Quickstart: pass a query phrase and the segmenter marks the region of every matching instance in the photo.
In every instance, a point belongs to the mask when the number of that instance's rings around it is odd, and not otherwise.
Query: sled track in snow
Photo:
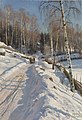
[[[23,77],[22,75],[18,75],[16,76],[12,79],[10,80],[6,80],[2,78],[1,79],[3,82],[0,83],[0,92],[5,89],[7,88],[8,89],[7,87],[9,86],[14,86],[12,87],[16,86],[14,84],[12,85],[12,83],[16,83],[20,81],[18,80],[17,82],[16,79],[19,79]],[[23,82],[23,81],[22,80],[22,82]]]
[[[13,68],[18,67],[20,67],[18,66],[24,62],[20,62],[18,63],[15,65],[14,65],[6,70],[0,74],[0,77],[6,73],[7,72],[11,71]]]
[[[22,87],[21,84],[23,81],[22,82],[24,75],[25,74],[21,75],[21,74],[16,76],[11,80],[8,81],[10,81],[6,86],[6,84],[8,80],[6,81],[3,83],[5,84],[1,83],[5,86],[1,88],[0,92],[4,92],[2,91],[7,90],[7,87],[10,87],[11,91],[10,92],[0,104],[0,109],[1,107],[0,114],[0,120],[2,119],[2,118],[5,114],[7,110],[8,110],[16,96],[18,92],[20,87]],[[16,84],[15,86],[13,83],[12,85],[13,81],[15,82],[14,80],[16,79]],[[14,87],[12,90],[13,85],[14,85]]]

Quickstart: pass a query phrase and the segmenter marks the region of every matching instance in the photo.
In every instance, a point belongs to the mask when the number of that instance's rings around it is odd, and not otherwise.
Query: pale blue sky
[[[1,3],[0,7],[5,5],[8,4],[12,5],[12,6],[14,10],[17,9],[23,8],[27,10],[31,15],[36,15],[38,19],[38,22],[42,30],[45,28],[47,28],[43,25],[43,21],[39,11],[39,5],[41,0],[0,0],[1,1],[3,2]],[[82,26],[82,19],[80,18],[75,19],[77,20],[73,19],[73,24],[77,24],[76,23],[80,24],[81,28]]]
[[[0,6],[3,6],[4,8],[4,5],[9,4],[10,6],[11,4],[14,10],[19,10],[17,9],[23,8],[27,10],[30,14],[30,15],[34,15],[37,16],[38,20],[38,24],[39,23],[41,29],[45,29],[43,27],[43,23],[41,15],[39,9],[40,0],[36,1],[38,0],[0,0],[1,1],[2,1],[1,5]]]

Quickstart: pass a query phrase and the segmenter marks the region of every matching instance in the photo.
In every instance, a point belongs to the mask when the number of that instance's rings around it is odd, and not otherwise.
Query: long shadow
[[[61,74],[61,72],[57,67],[57,70],[54,72],[56,76],[60,78],[60,82],[65,85],[67,84],[64,84],[63,80],[64,82],[66,77],[62,72]],[[74,96],[73,95],[72,99],[79,103],[81,105],[82,105],[81,101],[82,103],[82,101]],[[69,93],[61,89],[59,89],[60,91],[61,92],[69,96]]]
[[[33,112],[34,111],[36,112],[34,114],[38,112],[37,110],[40,109],[41,109],[43,103],[45,98],[45,96],[41,97],[40,102],[42,104],[39,104],[38,100],[37,100],[40,93],[46,89],[47,89],[47,87],[45,83],[46,82],[42,82],[42,77],[38,74],[37,73],[34,67],[33,68],[33,64],[27,71],[26,74],[28,79],[26,81],[24,89],[22,89],[23,94],[18,102],[17,108],[10,114],[9,120],[27,120],[27,116],[29,117]],[[38,108],[36,111],[35,111],[33,106],[39,107]],[[32,119],[31,117],[29,120]]]
[[[42,75],[41,77],[38,73],[37,75],[37,72],[33,66],[33,64],[26,73],[28,78],[29,79],[27,79],[25,84],[26,84],[25,88],[21,91],[23,91],[23,96],[22,94],[20,101],[19,99],[17,107],[10,115],[9,120],[38,120],[42,114],[43,117],[47,109],[51,109],[52,111],[56,111],[58,114],[58,112],[62,114],[63,115],[64,115],[70,116],[71,115],[67,113],[62,110],[60,110],[55,107],[53,107],[49,105],[50,106],[45,106],[45,107],[43,106],[46,101],[46,97],[47,97],[46,95],[42,95],[39,99],[38,96],[41,94],[46,90],[47,90],[47,86],[43,80],[42,82],[42,78],[46,76]],[[55,99],[56,99],[54,95],[48,91],[48,96],[49,96]],[[40,114],[39,112],[40,110]],[[39,115],[36,115],[37,114]]]
[[[13,68],[18,67],[19,63],[20,64],[24,62],[20,62],[15,65],[9,68],[6,69],[8,70],[6,70],[2,73],[0,75],[1,76],[12,69]]]
[[[13,81],[13,80],[9,80],[9,81],[8,80],[7,81],[5,81],[5,83],[0,83],[0,92],[2,92],[3,90],[14,90],[18,86],[18,81],[15,80]],[[24,83],[25,81],[22,80],[20,85],[20,84],[18,89],[22,89],[24,87]],[[9,81],[10,81],[10,82]],[[9,83],[8,83],[9,82]]]
[[[55,108],[57,107],[52,107],[51,105],[47,105],[43,106],[46,101],[46,97],[48,96],[44,95],[41,94],[46,90],[47,90],[47,86],[46,86],[45,82],[42,81],[43,78],[43,74],[42,76],[38,74],[36,70],[33,65],[27,70],[26,74],[27,76],[27,77],[24,89],[22,89],[23,94],[22,95],[19,101],[18,100],[18,104],[17,106],[14,110],[10,115],[9,120],[38,120],[40,116],[45,116],[45,113],[48,108],[51,112],[51,110],[58,113],[60,118],[58,119],[61,119],[60,114],[64,116],[71,117],[71,115],[67,112],[61,109]],[[48,95],[55,99],[55,96],[52,94],[48,92]],[[43,96],[40,97],[40,94]],[[38,116],[35,115],[38,114]],[[58,75],[57,72],[56,74]],[[40,113],[38,112],[41,111]],[[38,97],[39,95],[39,99]]]
[[[56,66],[56,70],[54,72],[55,75],[59,78],[61,83],[63,84],[64,80],[66,77]]]

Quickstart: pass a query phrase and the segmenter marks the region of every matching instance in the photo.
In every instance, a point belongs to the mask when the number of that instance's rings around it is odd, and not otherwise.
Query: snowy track
[[[10,91],[12,92],[8,92],[8,94],[0,104],[1,109],[3,107],[2,111],[0,111],[1,113],[0,112],[1,115],[0,116],[3,117],[3,116],[6,112],[13,101],[16,96],[16,95],[18,91],[18,89],[21,84],[21,79],[23,79],[23,76],[19,77],[20,76],[16,76],[18,77],[17,83],[15,87],[12,89],[12,83],[13,83],[13,79],[10,84],[6,85],[6,87],[5,87],[1,90],[8,90],[7,85],[9,88],[13,90]],[[4,92],[2,91],[0,91],[0,92]],[[17,79],[16,77],[15,79]],[[4,107],[5,105],[5,109]],[[10,86],[11,87],[9,87],[9,86]],[[7,103],[7,104],[6,105],[6,103]]]
[[[23,61],[22,60],[23,63],[16,66],[15,65],[16,64],[20,62],[19,59],[16,63],[15,61],[14,67],[11,66],[13,65],[8,66],[13,68],[11,69],[9,70],[2,75],[0,81],[0,120],[82,120],[82,98],[77,92],[75,93],[71,92],[65,81],[65,77],[55,66],[55,70],[53,70],[51,69],[51,65],[48,64],[44,61],[38,60],[38,56],[36,59],[36,61],[34,64],[30,64]],[[62,84],[61,78],[61,76],[64,82]]]
[[[4,117],[7,115],[8,117],[9,113],[10,109],[11,111],[11,107],[13,104],[13,102],[15,102],[17,98],[17,97],[22,89],[24,88],[25,80],[25,71],[28,66],[26,63],[21,65],[20,63],[20,67],[13,68],[9,71],[8,72],[7,76],[5,73],[1,76],[5,79],[2,80],[1,78],[2,81],[0,81],[0,120],[8,120]],[[13,108],[14,110],[14,107]]]

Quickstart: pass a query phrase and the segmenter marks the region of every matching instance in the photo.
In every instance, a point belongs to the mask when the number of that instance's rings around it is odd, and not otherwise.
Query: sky
[[[34,0],[3,0],[3,4],[8,4],[12,5],[14,9],[17,9],[24,8],[32,14],[36,14],[36,16],[39,12],[39,8],[38,10],[39,4],[39,2]]]
[[[30,14],[31,15],[35,15],[38,19],[38,23],[40,27],[40,28],[44,33],[45,29],[47,32],[46,27],[47,26],[44,26],[43,22],[44,24],[44,20],[41,15],[39,9],[39,5],[41,0],[0,0],[1,2],[0,3],[0,7],[5,7],[3,6],[7,4],[12,5],[13,9],[16,10],[22,8],[26,9]],[[82,19],[79,18],[79,20],[77,17],[76,21],[74,18],[73,22],[74,24],[78,24],[76,23],[80,24],[80,25],[82,29]]]
[[[1,2],[0,3],[0,7],[3,7],[8,4],[12,6],[14,10],[19,10],[17,9],[23,8],[31,14],[29,15],[35,15],[38,19],[38,23],[40,27],[43,31],[45,31],[44,28],[45,30],[43,23],[42,17],[40,13],[39,8],[40,0],[0,0]]]

